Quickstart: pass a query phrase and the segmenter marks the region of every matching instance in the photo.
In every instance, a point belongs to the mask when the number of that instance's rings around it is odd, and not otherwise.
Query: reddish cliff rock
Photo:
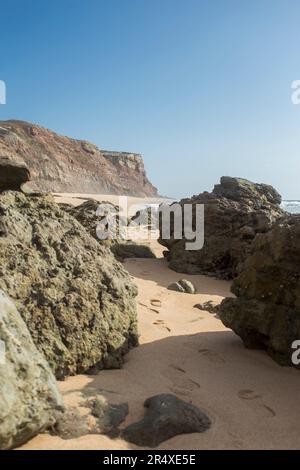
[[[131,153],[103,151],[91,143],[62,136],[42,127],[27,122],[12,120],[8,121],[0,121],[0,155],[24,161],[30,170],[31,177],[30,188],[39,191],[120,194],[142,196],[157,196],[157,189],[148,181],[141,155]]]

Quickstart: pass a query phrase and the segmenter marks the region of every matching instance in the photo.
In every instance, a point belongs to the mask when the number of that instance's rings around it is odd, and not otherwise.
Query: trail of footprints
[[[276,416],[276,412],[269,406],[264,403],[263,396],[250,389],[243,389],[238,391],[238,397],[244,400],[248,400],[249,402],[250,407],[251,405],[256,408],[258,407],[263,411],[265,416],[270,417],[274,417]]]
[[[159,308],[160,309],[162,305],[162,303],[160,299],[151,299],[150,302],[151,306],[150,308],[147,304],[140,302],[138,304],[157,314],[161,313],[160,312]],[[158,319],[153,322],[154,326],[155,325],[170,332],[171,332],[171,330],[165,322],[161,319]]]
[[[186,371],[181,367],[174,364],[170,364],[168,369],[165,370],[165,375],[171,382],[170,391],[179,395],[186,396],[195,390],[200,389],[200,384],[186,376]],[[249,401],[255,408],[259,407],[266,417],[276,417],[276,412],[271,407],[265,404],[262,395],[257,394],[256,392],[250,389],[240,389],[237,394],[240,399]],[[209,349],[201,348],[197,351],[205,357],[215,363],[225,363],[226,361],[218,354]],[[139,302],[140,305],[157,314],[159,314],[162,303],[160,299],[150,299],[151,308],[146,304]],[[172,330],[165,324],[164,320],[158,319],[153,322],[153,324],[170,332]],[[195,321],[202,319],[202,317],[198,317]],[[190,342],[188,345],[191,346]]]

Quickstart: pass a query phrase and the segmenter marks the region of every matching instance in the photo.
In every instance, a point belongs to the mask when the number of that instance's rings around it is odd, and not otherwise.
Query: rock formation
[[[199,432],[200,433],[205,431],[210,427],[211,422],[207,415],[200,410],[195,406],[182,400],[171,394],[162,394],[147,399],[144,404],[146,410],[144,418],[140,421],[127,426],[122,433],[122,437],[126,440],[140,446],[155,447],[166,440],[180,434]]]
[[[109,246],[123,235],[121,226],[118,206],[106,201],[100,202],[94,199],[90,199],[77,206],[73,206],[63,207],[66,211],[82,224],[91,236]],[[102,240],[100,230],[103,226],[103,233],[108,237]],[[127,224],[127,220],[124,220],[124,225]]]
[[[238,298],[226,298],[220,305],[220,318],[225,325],[235,331],[242,339],[246,347],[264,349],[279,363],[285,365],[292,365],[291,357],[293,352],[292,345],[293,341],[300,339],[300,216],[290,216],[277,222],[269,233],[257,235],[253,247],[253,254],[245,261],[244,268],[238,277],[233,282],[232,291]]]
[[[0,156],[0,193],[4,191],[9,189],[16,190],[20,190],[23,184],[29,181],[30,176],[29,171],[25,163],[19,159],[15,159],[11,157]]]
[[[191,198],[181,200],[180,205],[188,204],[194,207],[197,203],[204,205],[204,246],[201,250],[188,251],[185,247],[186,239],[174,239],[173,227],[171,223],[171,239],[163,239],[161,234],[160,243],[168,248],[167,256],[170,268],[179,272],[193,274],[199,273],[211,275],[226,279],[234,277],[240,270],[242,263],[250,252],[252,243],[257,233],[267,232],[275,221],[284,214],[280,207],[281,197],[273,187],[263,184],[256,184],[241,178],[222,177],[220,183],[216,185],[211,193],[205,192]],[[195,227],[195,212],[194,214],[193,225]]]
[[[119,214],[119,207],[107,201],[101,202],[91,199],[75,207],[72,206],[64,207],[64,209],[81,223],[89,233],[92,236],[99,242],[109,247],[117,259],[121,261],[127,258],[155,258],[155,255],[149,246],[136,243],[130,240],[126,239],[126,235],[125,231],[129,221]],[[102,233],[108,238],[102,239]],[[124,222],[123,227],[121,222]]]
[[[37,196],[10,191],[0,194],[0,286],[15,302],[28,328],[37,347],[44,355],[58,378],[71,374],[80,373],[101,368],[120,367],[123,356],[130,347],[137,344],[136,305],[135,298],[137,291],[128,274],[107,248],[90,236],[83,226],[54,202],[52,196]]]
[[[0,377],[0,450],[8,449],[18,446],[55,423],[57,415],[63,406],[62,400],[59,394],[54,377],[47,363],[35,346],[25,324],[12,301],[0,290],[0,337],[1,343],[5,348],[1,348]]]
[[[21,121],[0,121],[0,155],[19,160],[20,158],[28,165],[32,178],[30,188],[35,191],[93,193],[117,194],[143,196],[157,196],[157,190],[147,179],[142,158],[139,154],[103,151],[88,142],[64,137],[42,127]]]

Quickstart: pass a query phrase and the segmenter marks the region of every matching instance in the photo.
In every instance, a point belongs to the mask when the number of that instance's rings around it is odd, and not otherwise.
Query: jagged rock
[[[200,433],[205,431],[210,427],[211,422],[207,415],[193,405],[185,402],[173,395],[169,394],[162,394],[147,399],[144,404],[146,408],[145,416],[141,421],[132,424],[125,428],[121,436],[126,440],[140,446],[155,447],[166,440],[180,434],[199,432]]]
[[[90,434],[106,434],[112,437],[117,437],[120,433],[118,426],[125,420],[129,410],[128,403],[114,404],[109,403],[103,396],[99,395],[82,404],[83,407],[91,409],[89,413],[80,413],[78,409],[74,407],[68,407],[65,412],[60,414],[56,422],[55,426],[52,427],[51,432],[54,435],[58,435],[63,439],[71,439]]]
[[[211,301],[207,301],[203,303],[194,304],[194,308],[198,308],[199,310],[206,311],[210,313],[218,315],[219,313],[220,308],[220,304],[215,304]]]
[[[243,262],[251,251],[252,242],[257,233],[267,232],[278,218],[282,217],[284,213],[280,206],[281,197],[273,187],[263,184],[256,184],[241,178],[222,177],[220,184],[215,186],[211,193],[205,192],[191,198],[180,200],[180,205],[189,204],[193,206],[197,204],[204,204],[204,245],[202,249],[188,251],[185,246],[187,239],[174,239],[173,226],[171,222],[171,239],[163,239],[161,234],[160,243],[168,248],[170,252],[165,255],[169,262],[169,267],[178,272],[193,274],[199,273],[211,275],[221,278],[228,279],[234,277],[240,270]],[[195,227],[195,212],[193,218],[193,227]]]
[[[89,233],[93,237],[104,242],[109,246],[124,236],[124,230],[122,230],[122,222],[126,227],[127,221],[124,217],[120,216],[119,207],[107,201],[100,202],[94,199],[90,199],[77,206],[62,207],[81,223]],[[102,231],[106,238],[102,238]]]
[[[54,377],[46,361],[36,348],[25,324],[12,301],[0,290],[0,339],[5,348],[1,348],[2,353],[0,365],[0,450],[8,449],[18,446],[55,423],[57,414],[62,411],[63,405],[62,399],[58,391]]]
[[[169,285],[167,289],[171,290],[184,293],[195,294],[196,290],[194,286],[190,281],[183,279],[182,279],[177,282],[175,282]]]
[[[257,235],[253,247],[253,254],[245,261],[244,268],[238,277],[233,281],[232,292],[238,297],[224,299],[220,307],[220,317],[223,323],[241,337],[246,347],[264,349],[279,363],[283,365],[292,365],[291,360],[293,351],[292,346],[293,341],[300,339],[300,216],[291,216],[278,221],[269,233]]]
[[[14,190],[18,191],[24,183],[28,182],[30,178],[30,174],[26,164],[18,159],[12,158],[13,157],[0,156],[0,193],[6,190]]]
[[[74,407],[67,407],[64,413],[60,414],[55,424],[51,430],[51,434],[60,436],[63,439],[72,439],[80,437],[91,433],[91,428],[89,427],[88,418],[85,416],[81,415],[78,409]]]
[[[111,245],[111,250],[118,260],[122,261],[128,258],[157,258],[149,246],[135,243],[134,242],[124,241],[125,242],[115,243]]]
[[[0,239],[0,286],[14,299],[38,349],[43,353],[58,378],[95,369],[119,367],[123,361],[123,356],[130,347],[137,344],[136,299],[137,290],[129,275],[111,253],[109,249],[92,238],[80,223],[56,204],[50,196],[31,196],[15,192],[7,192],[0,195],[0,225],[2,235]]]
[[[32,180],[29,185],[33,191],[53,192],[121,194],[141,196],[157,196],[157,190],[148,180],[141,155],[132,153],[103,151],[86,141],[77,140],[62,136],[42,127],[26,122],[14,120],[0,121],[1,130],[0,135],[0,155],[23,159],[31,172]]]
[[[120,214],[119,207],[109,202],[101,202],[91,199],[75,207],[64,207],[64,209],[79,221],[94,238],[99,242],[107,245],[118,260],[122,261],[126,258],[156,258],[150,247],[130,241],[126,239],[126,227],[130,221]],[[102,233],[106,237],[104,239]]]

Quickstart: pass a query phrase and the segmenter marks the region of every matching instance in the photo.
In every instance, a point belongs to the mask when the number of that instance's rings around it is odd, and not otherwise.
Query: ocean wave
[[[292,213],[300,213],[300,200],[284,200],[286,201],[282,201],[282,208],[286,211]]]

